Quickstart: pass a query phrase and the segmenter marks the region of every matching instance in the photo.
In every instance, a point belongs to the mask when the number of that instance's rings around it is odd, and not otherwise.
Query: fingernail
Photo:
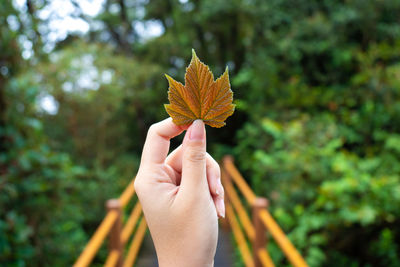
[[[216,188],[215,193],[218,197],[220,194],[219,190],[217,189]]]
[[[218,215],[223,218],[225,218],[225,207],[224,200],[222,198],[218,198],[216,201],[216,206]]]
[[[204,124],[202,120],[196,120],[192,123],[190,133],[190,140],[194,140],[199,141],[204,139],[205,133]]]

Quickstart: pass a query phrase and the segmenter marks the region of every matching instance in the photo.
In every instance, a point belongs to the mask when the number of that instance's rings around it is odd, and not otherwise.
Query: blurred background
[[[270,211],[311,266],[400,266],[400,0],[266,0],[17,0],[0,0],[0,266],[68,266],[72,264],[103,217],[105,200],[117,196],[136,173],[145,136],[150,125],[167,117],[163,104],[167,102],[167,83],[164,72],[182,82],[193,47],[201,60],[210,66],[215,76],[219,76],[228,64],[237,110],[222,129],[207,128],[208,150],[217,160],[226,154],[234,155],[235,163],[256,192],[270,200]],[[271,241],[268,247],[277,266],[287,265],[283,255]],[[98,262],[104,261],[104,254],[99,253]]]

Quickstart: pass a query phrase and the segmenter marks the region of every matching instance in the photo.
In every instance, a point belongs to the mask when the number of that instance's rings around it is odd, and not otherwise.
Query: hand
[[[174,124],[170,118],[150,126],[144,147],[140,167],[135,182],[135,189],[142,205],[144,214],[157,252],[159,267],[212,266],[217,244],[218,228],[217,215],[225,217],[225,208],[223,200],[224,191],[220,181],[220,169],[216,161],[206,153],[206,136],[204,124],[201,120],[196,120],[190,127],[181,127]],[[171,139],[181,133],[188,128],[182,145],[167,156]]]

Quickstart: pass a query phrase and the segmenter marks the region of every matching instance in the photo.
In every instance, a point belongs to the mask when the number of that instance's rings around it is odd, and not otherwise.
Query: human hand
[[[164,267],[172,266],[176,267],[183,266],[212,266],[217,244],[218,229],[217,214],[223,218],[225,214],[224,197],[224,191],[220,181],[220,169],[217,163],[206,151],[206,137],[204,123],[200,120],[196,120],[189,128],[175,125],[170,118],[150,126],[144,147],[140,167],[135,182],[135,189],[142,205],[144,214],[157,252],[159,266]],[[182,145],[168,155],[170,140],[188,128]]]

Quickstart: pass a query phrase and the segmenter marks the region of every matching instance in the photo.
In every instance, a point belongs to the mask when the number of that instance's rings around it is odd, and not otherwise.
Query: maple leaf
[[[186,70],[185,77],[185,85],[166,75],[169,85],[168,97],[170,104],[164,105],[167,112],[172,118],[174,123],[178,125],[185,125],[190,124],[195,120],[200,119],[210,126],[219,128],[225,125],[225,120],[234,113],[235,105],[232,103],[233,99],[233,93],[230,87],[228,69],[227,67],[225,71],[218,79],[214,81],[213,75],[208,66],[199,60],[194,50],[192,50],[192,58],[190,63]]]

